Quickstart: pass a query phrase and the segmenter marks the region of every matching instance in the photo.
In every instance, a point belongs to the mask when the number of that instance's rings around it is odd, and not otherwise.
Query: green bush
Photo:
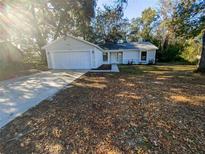
[[[159,50],[157,54],[157,58],[159,62],[167,62],[176,61],[180,60],[180,55],[182,48],[183,47],[179,44],[177,44],[171,45],[173,44],[169,45],[165,51],[161,51]]]
[[[196,64],[197,64],[199,59],[198,58],[199,54],[200,55],[202,48],[201,44],[192,39],[191,39],[189,40],[188,40],[183,50],[183,51],[180,56],[181,58],[189,62],[189,63]]]
[[[197,64],[198,62],[198,58],[200,54],[201,50],[202,47],[201,47],[200,43],[192,39],[186,41],[182,41],[179,43],[173,44],[169,44],[166,50],[164,51],[161,50],[163,49],[159,49],[159,51],[157,53],[157,58],[159,62],[182,62],[186,64]]]

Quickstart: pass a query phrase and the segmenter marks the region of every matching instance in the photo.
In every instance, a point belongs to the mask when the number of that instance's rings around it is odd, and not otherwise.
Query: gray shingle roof
[[[131,42],[127,43],[119,43],[117,44],[109,43],[102,45],[99,46],[105,50],[124,50],[129,49],[144,50],[157,50],[158,48],[156,46],[149,42]]]

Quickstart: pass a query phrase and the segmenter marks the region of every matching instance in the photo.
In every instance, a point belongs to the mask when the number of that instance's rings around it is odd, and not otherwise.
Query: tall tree
[[[177,35],[182,36],[186,38],[193,38],[197,36],[201,33],[203,34],[202,41],[202,45],[203,45],[202,49],[201,56],[198,67],[197,71],[201,72],[205,72],[205,28],[205,15],[204,17],[205,11],[205,1],[203,0],[197,0],[199,1],[193,0],[180,0],[182,1],[178,4],[177,9],[174,15],[175,17],[173,21],[174,26],[175,24],[174,31],[175,31]]]
[[[0,19],[1,30],[9,34],[7,39],[19,45],[25,51],[36,51],[41,57],[43,62],[45,59],[45,52],[41,48],[49,41],[68,34],[72,34],[76,36],[81,36],[86,39],[89,34],[88,29],[89,31],[91,21],[95,14],[96,0],[57,0],[59,1],[53,0],[5,0],[1,2]]]
[[[203,31],[202,43],[202,47],[201,58],[199,64],[198,70],[197,71],[201,72],[205,72],[205,31]]]
[[[153,28],[153,25],[157,18],[157,14],[155,10],[151,8],[147,8],[149,9],[145,9],[142,13],[141,22],[142,27],[141,25],[141,37],[147,40],[150,40],[151,38],[151,32]]]
[[[97,15],[95,19],[92,24],[94,37],[95,39],[93,40],[95,43],[102,44],[106,42],[116,43],[117,42],[120,40],[126,40],[127,28],[128,24],[128,20],[124,18],[123,17],[123,10],[122,8],[124,3],[120,2],[116,4],[118,5],[107,6],[105,5],[103,10],[98,9],[97,11]]]
[[[140,37],[141,23],[141,18],[139,17],[137,18],[135,18],[131,20],[130,26],[129,29],[130,27],[130,32],[128,36],[129,40],[132,41],[138,41],[138,40],[141,36]]]
[[[160,41],[160,45],[161,49],[162,52],[166,52],[170,43],[175,43],[172,41],[175,41],[175,36],[173,30],[173,24],[172,26],[171,22],[173,18],[173,15],[175,11],[175,8],[177,4],[177,2],[176,0],[168,1],[160,0],[159,3],[159,7],[160,5],[158,12],[160,18],[159,19],[157,30],[157,36]]]
[[[156,20],[158,19],[156,10],[152,9],[153,8],[148,8],[143,11],[141,17],[134,19],[132,19],[130,26],[130,30],[129,39],[133,41],[135,41],[139,39],[140,38],[142,38],[146,40],[151,40],[152,36],[152,30],[153,30],[155,25],[154,25]]]
[[[5,8],[5,4],[4,1],[0,1],[0,19],[5,22],[0,22],[1,23],[0,26],[0,35],[1,33],[0,37],[0,41],[6,41],[8,38],[8,32],[6,30],[6,25],[8,22],[6,19],[8,15],[7,14],[6,10],[3,8]]]

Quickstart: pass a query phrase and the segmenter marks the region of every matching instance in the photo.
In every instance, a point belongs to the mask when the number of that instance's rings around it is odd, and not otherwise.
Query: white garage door
[[[52,61],[52,67],[55,69],[90,69],[91,67],[91,61],[90,52],[88,51],[69,51],[67,52],[55,52],[51,53]]]

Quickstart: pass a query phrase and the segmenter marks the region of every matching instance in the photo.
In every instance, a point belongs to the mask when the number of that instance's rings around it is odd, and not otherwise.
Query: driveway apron
[[[64,70],[60,70],[62,71],[49,71],[36,74],[19,78],[12,80],[1,81],[0,84],[0,128],[7,124],[8,122],[12,120],[16,117],[20,115],[27,110],[32,107],[38,104],[43,100],[53,95],[61,89],[63,88],[79,77],[86,73],[88,71],[80,70],[74,70],[70,71]]]

